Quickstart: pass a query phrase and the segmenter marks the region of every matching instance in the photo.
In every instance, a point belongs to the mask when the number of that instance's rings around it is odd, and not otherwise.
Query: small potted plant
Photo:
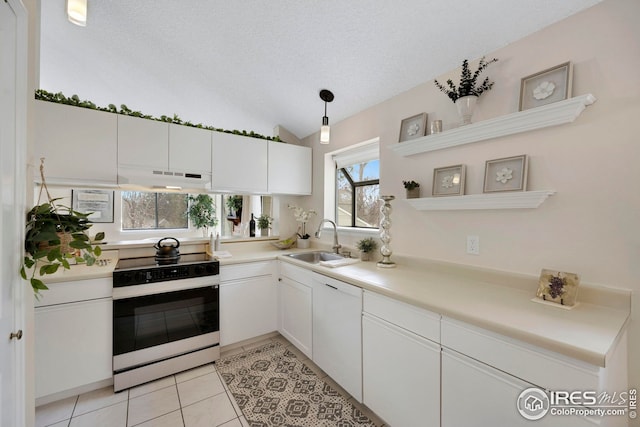
[[[310,235],[306,231],[306,224],[312,216],[316,215],[316,211],[311,209],[306,211],[302,208],[295,205],[288,205],[288,208],[293,210],[296,221],[300,222],[301,224],[297,233],[299,238],[297,241],[297,247],[305,249],[310,247]]]
[[[199,194],[195,196],[191,195],[188,196],[189,206],[187,214],[193,225],[198,229],[203,229],[203,236],[208,238],[208,231],[209,227],[215,227],[218,223],[215,206],[211,197],[206,194]]]
[[[268,236],[271,225],[273,218],[266,214],[261,214],[257,219],[257,225],[258,227],[261,231],[261,236],[265,237]]]
[[[372,252],[377,249],[377,242],[371,237],[365,238],[357,242],[356,246],[359,251],[360,249],[360,257],[362,261],[370,261]]]
[[[478,97],[483,93],[491,89],[494,84],[487,76],[478,86],[478,76],[492,63],[499,60],[495,58],[485,62],[485,57],[482,57],[475,72],[471,73],[467,58],[463,61],[460,81],[457,88],[451,79],[446,80],[447,87],[436,80],[433,83],[455,103],[462,118],[462,125],[470,124],[473,113]]]
[[[419,198],[420,196],[420,184],[415,181],[411,180],[412,181],[403,181],[404,188],[406,189],[406,198],[408,199],[415,198]]]

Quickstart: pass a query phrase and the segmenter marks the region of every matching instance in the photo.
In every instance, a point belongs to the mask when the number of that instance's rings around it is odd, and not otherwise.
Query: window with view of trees
[[[379,159],[343,166],[336,169],[336,215],[337,225],[346,227],[379,228]]]
[[[162,193],[131,191],[122,191],[122,230],[129,230],[154,229],[173,229],[188,228],[188,219],[186,215],[188,204],[188,195],[179,193]]]

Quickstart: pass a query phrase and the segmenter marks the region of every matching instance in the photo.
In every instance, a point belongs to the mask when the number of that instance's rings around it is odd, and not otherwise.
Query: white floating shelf
[[[435,197],[408,199],[404,200],[417,210],[478,210],[501,209],[514,209],[537,208],[550,196],[556,193],[552,190],[544,190],[540,191],[510,192],[491,193],[457,196]]]
[[[440,133],[427,136],[389,146],[392,150],[402,156],[408,156],[426,152],[438,150],[485,140],[573,122],[584,110],[587,106],[593,104],[597,99],[591,94],[587,94],[539,107],[463,126]]]

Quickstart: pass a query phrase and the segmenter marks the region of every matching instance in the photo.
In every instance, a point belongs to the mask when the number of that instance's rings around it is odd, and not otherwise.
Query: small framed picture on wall
[[[464,195],[465,179],[465,165],[456,165],[452,166],[444,167],[434,169],[432,194],[434,197],[445,196],[459,196]]]
[[[427,113],[423,113],[401,120],[401,126],[399,138],[399,142],[401,142],[421,137],[426,135],[427,117]]]
[[[483,193],[509,191],[526,191],[528,167],[528,159],[527,155],[516,156],[486,161]]]
[[[522,78],[519,105],[519,111],[523,111],[529,109],[568,99],[572,96],[572,77],[573,73],[571,61],[564,63]]]
[[[110,190],[83,190],[74,189],[72,192],[72,209],[82,213],[90,213],[88,218],[91,222],[98,223],[114,223],[114,191]]]

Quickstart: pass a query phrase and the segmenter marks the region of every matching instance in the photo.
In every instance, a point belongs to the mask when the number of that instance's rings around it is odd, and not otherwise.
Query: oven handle
[[[114,300],[124,299],[169,292],[206,287],[210,286],[215,287],[219,286],[220,280],[218,275],[209,276],[160,282],[130,286],[118,287],[113,288],[112,295]]]

